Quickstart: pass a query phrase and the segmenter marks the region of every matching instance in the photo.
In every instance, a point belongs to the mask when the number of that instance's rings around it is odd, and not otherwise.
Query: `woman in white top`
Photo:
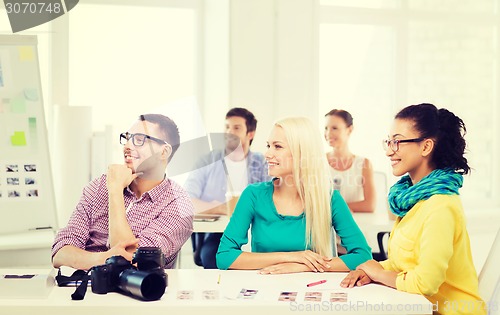
[[[376,204],[372,165],[369,160],[363,157],[354,155],[349,149],[348,142],[353,129],[353,119],[350,113],[344,110],[338,109],[333,109],[325,115],[326,119],[325,126],[325,138],[329,145],[334,149],[327,153],[327,157],[335,187],[340,193],[348,205],[351,211],[356,212],[373,212]]]

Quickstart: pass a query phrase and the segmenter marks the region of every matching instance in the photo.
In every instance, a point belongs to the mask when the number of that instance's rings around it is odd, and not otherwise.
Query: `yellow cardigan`
[[[398,218],[390,235],[388,249],[388,259],[381,263],[384,269],[398,272],[396,284],[398,290],[425,295],[440,314],[486,314],[484,301],[480,297],[478,291],[478,280],[471,253],[469,237],[466,228],[462,204],[458,195],[435,195],[427,200],[418,202],[403,218]]]

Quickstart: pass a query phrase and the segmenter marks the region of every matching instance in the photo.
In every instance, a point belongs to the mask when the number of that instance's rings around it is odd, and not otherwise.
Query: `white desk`
[[[224,231],[229,221],[229,216],[225,215],[221,215],[221,217],[217,220],[212,222],[200,221],[194,221],[193,224],[193,232],[219,233],[225,232]]]
[[[390,220],[387,213],[381,213],[375,212],[373,213],[354,213],[353,216],[358,225],[365,236],[369,245],[373,250],[378,251],[377,233],[381,231],[391,231],[394,221]],[[201,232],[222,233],[229,221],[229,217],[224,215],[219,220],[212,222],[194,222],[194,232]]]
[[[22,233],[0,235],[0,268],[7,266],[25,266],[44,265],[51,266],[51,247],[54,240],[55,232],[51,229],[43,230],[29,231]]]
[[[73,315],[128,314],[173,314],[236,314],[240,315],[249,314],[294,314],[302,310],[310,314],[325,312],[340,314],[432,314],[432,304],[423,296],[400,292],[390,288],[375,284],[343,290],[339,285],[346,273],[329,273],[325,274],[309,273],[302,273],[290,275],[260,275],[253,271],[228,271],[193,269],[182,269],[180,270],[168,270],[168,288],[161,300],[152,302],[143,302],[118,293],[109,293],[105,295],[95,295],[89,289],[84,301],[72,301],[70,296],[74,289],[55,287],[46,299],[0,299],[0,314],[14,314],[18,315],[29,314]],[[241,288],[259,290],[252,300],[235,299]],[[281,291],[298,291],[296,302],[277,301]],[[304,302],[305,291],[317,291],[322,293],[322,302]],[[342,303],[329,301],[331,292],[347,292],[347,303]],[[213,300],[202,300],[202,290],[217,290],[220,298]],[[193,300],[178,300],[177,295],[179,290],[193,290]],[[305,284],[326,278],[326,283],[308,289]],[[13,273],[12,270],[0,270],[0,274]],[[217,282],[219,274],[221,275],[219,285]]]

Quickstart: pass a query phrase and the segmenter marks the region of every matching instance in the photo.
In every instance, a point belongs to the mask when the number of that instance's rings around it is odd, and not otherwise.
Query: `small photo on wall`
[[[19,166],[16,164],[7,164],[5,167],[5,171],[8,172],[18,172],[19,170]]]
[[[24,170],[27,172],[35,172],[37,171],[37,167],[36,164],[25,164],[24,166]]]
[[[36,179],[31,177],[26,177],[25,180],[25,185],[32,185],[36,184]]]
[[[15,178],[11,177],[13,178],[7,178],[7,185],[19,185],[19,178]]]
[[[26,197],[38,197],[38,190],[36,189],[32,189],[34,190],[28,190],[26,193]]]
[[[21,196],[21,195],[20,191],[15,190],[11,190],[9,191],[8,192],[8,197],[11,198],[16,198]]]

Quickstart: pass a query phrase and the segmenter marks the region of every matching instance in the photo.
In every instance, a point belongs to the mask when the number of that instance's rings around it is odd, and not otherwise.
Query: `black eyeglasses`
[[[170,145],[165,141],[145,134],[139,133],[134,134],[126,132],[120,134],[120,142],[123,146],[124,145],[128,142],[128,140],[132,139],[132,141],[133,145],[138,147],[143,146],[147,138],[148,139],[154,141],[161,144],[165,144]]]
[[[424,140],[426,138],[415,138],[413,139],[405,139],[401,140],[397,139],[387,139],[383,140],[382,145],[383,145],[383,149],[386,150],[390,147],[392,151],[397,152],[399,149],[399,144],[402,143],[411,143],[420,142]]]

